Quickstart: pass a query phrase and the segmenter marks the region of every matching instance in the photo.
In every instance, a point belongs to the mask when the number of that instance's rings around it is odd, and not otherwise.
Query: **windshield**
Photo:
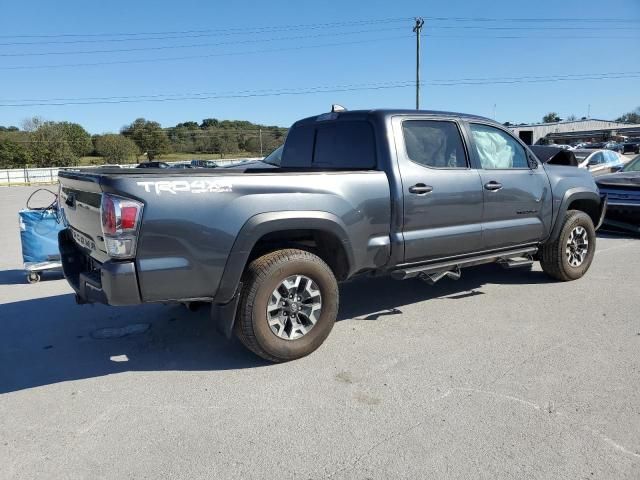
[[[627,172],[635,172],[640,171],[640,156],[637,156],[637,157],[625,166],[622,170],[622,171]]]
[[[269,164],[276,166],[280,166],[281,164],[282,154],[283,150],[283,146],[280,146],[263,159],[263,162]]]

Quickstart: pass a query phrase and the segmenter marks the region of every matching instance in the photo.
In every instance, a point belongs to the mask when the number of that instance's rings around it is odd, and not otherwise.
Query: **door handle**
[[[426,185],[422,183],[419,183],[409,188],[409,192],[414,194],[421,195],[425,195],[431,192],[432,192],[433,188],[432,186]]]
[[[487,183],[484,186],[485,189],[491,191],[497,191],[499,190],[504,186],[500,183],[495,181],[491,181]]]

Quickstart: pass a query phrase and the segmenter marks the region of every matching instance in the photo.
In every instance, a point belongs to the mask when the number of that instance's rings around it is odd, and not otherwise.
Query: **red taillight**
[[[135,206],[122,206],[121,209],[121,218],[120,225],[123,230],[132,230],[136,228],[136,223],[138,212],[138,208]]]
[[[106,235],[115,235],[116,233],[117,223],[115,205],[113,200],[110,196],[105,194],[102,199],[101,212],[103,233]]]
[[[140,219],[142,214],[143,204],[137,201],[105,193],[102,195],[101,210],[102,231],[103,231],[106,250],[109,256],[113,258],[131,258],[135,256],[136,245]]]

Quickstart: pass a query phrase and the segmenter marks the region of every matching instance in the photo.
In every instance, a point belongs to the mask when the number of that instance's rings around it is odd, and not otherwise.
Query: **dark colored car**
[[[605,149],[611,150],[619,153],[623,153],[624,149],[623,144],[618,142],[610,141],[611,142],[606,142],[603,147]]]
[[[633,153],[640,154],[640,138],[631,138],[624,142],[623,145],[623,153]]]
[[[148,162],[143,162],[137,165],[136,168],[153,168],[151,169],[160,168],[169,168],[170,166],[169,164],[165,162],[155,161],[146,161]]]
[[[596,181],[601,193],[607,195],[608,199],[607,221],[621,222],[629,224],[636,229],[637,233],[640,233],[640,156],[638,156],[616,173],[598,177]]]
[[[192,169],[193,168],[214,168],[218,167],[218,165],[215,161],[209,160],[191,160],[190,164]]]
[[[66,226],[59,238],[64,275],[75,291],[77,302],[130,305],[153,302],[207,302],[223,334],[235,332],[241,342],[255,353],[271,361],[287,361],[307,355],[320,346],[333,328],[339,308],[338,282],[360,275],[390,275],[397,279],[420,278],[429,283],[460,276],[460,269],[493,261],[510,268],[531,265],[536,259],[549,276],[565,282],[583,277],[594,258],[596,233],[606,209],[591,174],[583,168],[542,164],[521,140],[500,124],[482,117],[446,112],[406,110],[369,110],[327,113],[300,120],[291,127],[283,148],[254,165],[241,164],[226,168],[104,171],[99,169],[60,172],[62,216]]]

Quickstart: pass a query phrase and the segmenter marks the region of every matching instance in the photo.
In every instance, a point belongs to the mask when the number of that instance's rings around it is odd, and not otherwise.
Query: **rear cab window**
[[[282,168],[293,167],[304,167],[318,169],[375,169],[377,164],[375,136],[372,125],[367,120],[347,120],[317,121],[293,126],[284,145],[281,164]]]

